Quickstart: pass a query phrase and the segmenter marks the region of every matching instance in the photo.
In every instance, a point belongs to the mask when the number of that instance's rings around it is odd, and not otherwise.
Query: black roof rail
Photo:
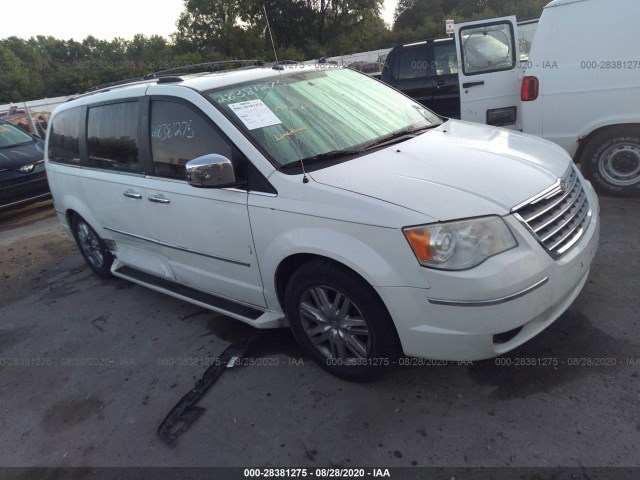
[[[143,77],[145,79],[152,79],[170,74],[172,75],[194,73],[193,70],[199,70],[197,73],[205,71],[210,72],[211,67],[219,68],[220,67],[234,65],[241,65],[235,69],[252,68],[265,65],[265,61],[254,59],[248,60],[228,60],[208,62],[194,64],[153,72]]]
[[[86,93],[90,93],[95,92],[99,90],[103,90],[108,89],[113,87],[122,86],[132,83],[140,82],[146,79],[143,77],[138,77],[116,81],[97,85],[89,88]]]
[[[239,65],[236,67],[227,70],[237,70],[254,68],[259,67],[271,67],[275,69],[282,69],[281,65],[300,63],[292,60],[282,60],[279,62],[266,62],[256,59],[250,59],[248,60],[228,60],[207,62],[182,66],[150,73],[144,76],[126,79],[102,84],[91,87],[84,93],[73,97],[69,100],[92,94],[109,90],[116,87],[120,87],[136,83],[142,83],[155,80],[159,83],[164,83],[179,82],[183,80],[179,75],[186,75],[198,73],[202,74],[211,73],[226,66]]]
[[[166,83],[182,81],[182,78],[176,75],[195,73],[208,73],[214,71],[211,67],[218,68],[225,66],[238,65],[237,69],[253,68],[266,65],[264,61],[255,59],[248,60],[230,60],[207,62],[182,66],[150,73],[144,76],[132,78],[96,85],[88,89],[85,94],[94,93],[138,82],[142,82],[150,80],[158,80],[159,83]]]

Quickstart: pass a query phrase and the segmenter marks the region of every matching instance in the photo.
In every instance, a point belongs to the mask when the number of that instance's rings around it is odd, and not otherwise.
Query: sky
[[[26,39],[38,35],[52,36],[59,39],[80,41],[90,35],[100,39],[110,40],[117,36],[129,40],[136,34],[168,36],[176,30],[175,24],[183,8],[183,0],[156,0],[152,1],[128,0],[109,0],[105,1],[87,0],[3,0],[1,5],[2,17],[0,24],[0,39],[15,36]],[[385,0],[382,16],[390,25],[393,20],[393,14],[397,0]]]

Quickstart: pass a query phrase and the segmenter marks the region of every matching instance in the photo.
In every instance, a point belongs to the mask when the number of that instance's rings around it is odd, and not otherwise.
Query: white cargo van
[[[520,54],[522,45],[517,45],[518,29],[515,17],[505,17],[456,25],[455,32],[457,53],[460,60],[461,119],[509,127],[553,141],[565,149],[581,167],[599,192],[619,196],[640,196],[640,56],[638,49],[640,34],[637,24],[640,13],[640,3],[636,0],[555,0],[545,7],[533,38],[527,61]],[[479,47],[488,35],[501,41],[507,48],[482,51]]]

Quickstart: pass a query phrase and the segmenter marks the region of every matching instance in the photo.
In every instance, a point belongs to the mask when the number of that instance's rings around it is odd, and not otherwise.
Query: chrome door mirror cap
[[[224,156],[217,154],[207,154],[191,160],[186,164],[186,178],[189,184],[196,187],[202,187],[215,188],[230,187],[236,185],[236,179],[233,165],[229,159]]]

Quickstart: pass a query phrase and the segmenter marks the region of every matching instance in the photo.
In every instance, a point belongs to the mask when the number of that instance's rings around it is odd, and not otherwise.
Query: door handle
[[[468,82],[463,84],[462,87],[465,88],[469,88],[475,86],[479,86],[484,85],[484,81],[478,81],[474,82]]]
[[[170,200],[167,198],[161,195],[155,195],[157,196],[152,196],[148,197],[149,201],[154,203],[169,204]]]
[[[125,197],[135,199],[142,199],[142,195],[139,193],[132,191],[126,191],[122,193]]]

